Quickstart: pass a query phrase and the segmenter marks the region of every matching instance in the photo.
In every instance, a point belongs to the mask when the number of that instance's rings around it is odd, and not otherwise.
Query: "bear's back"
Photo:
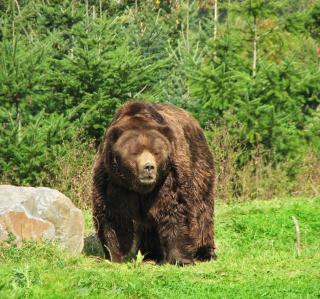
[[[184,109],[167,104],[163,104],[162,103],[158,104],[152,104],[153,106],[161,115],[168,124],[169,125],[174,126],[176,130],[179,126],[185,133],[185,131],[189,131],[194,129],[199,130],[202,132],[202,130],[199,125],[197,120],[188,112]]]

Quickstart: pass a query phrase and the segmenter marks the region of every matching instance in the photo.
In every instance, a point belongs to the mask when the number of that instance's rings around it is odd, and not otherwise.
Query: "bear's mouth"
[[[149,184],[154,182],[155,180],[156,179],[152,176],[143,176],[145,177],[140,177],[140,181],[143,183]]]

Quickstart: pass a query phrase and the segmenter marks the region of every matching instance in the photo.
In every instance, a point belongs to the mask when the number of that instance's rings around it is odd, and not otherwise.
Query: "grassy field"
[[[218,260],[206,263],[198,263],[194,266],[180,267],[165,264],[160,266],[150,262],[141,262],[140,256],[124,264],[115,264],[90,254],[92,247],[87,247],[86,252],[78,257],[69,256],[52,245],[44,243],[26,242],[19,247],[7,243],[0,246],[0,298],[176,298],[320,298],[320,199],[291,198],[278,200],[228,204],[220,203],[216,204],[215,227]],[[298,219],[301,235],[301,255],[297,255],[295,227],[291,217],[293,215]],[[90,213],[85,212],[87,236],[93,231]]]

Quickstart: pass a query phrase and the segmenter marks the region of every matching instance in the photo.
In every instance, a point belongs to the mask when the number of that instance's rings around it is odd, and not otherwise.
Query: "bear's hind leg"
[[[160,262],[164,260],[164,254],[156,227],[149,227],[147,228],[140,225],[136,225],[135,229],[136,237],[136,252],[137,254],[139,250],[143,256],[144,254],[144,260],[153,260],[157,262]]]
[[[214,240],[213,223],[213,211],[204,206],[203,205],[202,209],[198,209],[203,212],[198,216],[197,220],[198,226],[198,232],[196,238],[196,250],[194,256],[194,258],[200,261],[209,261],[212,259],[216,259]]]

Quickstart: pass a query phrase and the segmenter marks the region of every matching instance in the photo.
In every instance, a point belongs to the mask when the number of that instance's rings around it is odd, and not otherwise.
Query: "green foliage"
[[[271,1],[259,0],[247,0],[239,2],[235,1],[231,4],[228,3],[228,5],[223,5],[223,7],[228,9],[230,11],[228,12],[233,12],[244,17],[246,21],[248,21],[247,17],[260,18],[264,18],[268,17],[272,15],[276,15],[279,10],[283,7],[284,3],[283,1],[279,1],[275,0]]]
[[[221,119],[231,124],[235,121],[240,125],[233,128],[233,134],[240,136],[243,141],[245,140],[249,149],[258,143],[262,146],[263,152],[274,149],[282,159],[295,158],[304,153],[309,145],[312,138],[315,146],[320,145],[310,136],[317,136],[318,130],[306,130],[308,120],[319,105],[320,92],[318,83],[319,79],[319,73],[314,66],[306,65],[306,58],[301,56],[299,48],[289,52],[288,36],[279,34],[282,29],[281,20],[272,22],[268,24],[257,21],[255,27],[270,26],[257,32],[257,43],[261,55],[257,63],[255,75],[252,79],[252,56],[247,54],[251,52],[252,44],[247,42],[248,37],[252,36],[252,27],[248,36],[245,31],[240,34],[239,28],[246,28],[251,16],[256,17],[262,17],[271,13],[275,14],[280,3],[259,1],[251,1],[234,5],[225,5],[230,12],[227,23],[217,25],[211,20],[206,24],[206,28],[217,26],[220,34],[215,40],[209,35],[207,30],[202,33],[208,41],[208,49],[203,59],[196,66],[192,61],[185,64],[189,72],[188,84],[192,98],[200,100],[201,109],[197,106],[194,113],[204,127],[209,121],[216,118]],[[264,48],[280,38],[282,42],[281,51],[278,47]],[[247,17],[244,21],[232,14],[234,10],[243,17]],[[268,10],[272,4],[272,11]]]
[[[188,110],[197,118],[204,129],[219,123],[226,124],[231,138],[235,138],[245,152],[233,160],[236,169],[243,172],[234,179],[228,192],[234,197],[245,193],[247,198],[254,198],[262,194],[260,191],[244,192],[238,179],[247,171],[257,173],[258,169],[254,161],[258,147],[260,156],[269,157],[263,162],[283,175],[283,182],[290,182],[290,187],[297,185],[293,182],[302,170],[297,166],[304,158],[310,146],[315,151],[319,150],[320,131],[318,107],[320,98],[317,50],[319,0],[307,6],[307,1],[266,1],[258,0],[219,2],[220,17],[215,21],[212,3],[204,1],[70,1],[63,0],[51,1],[12,1],[0,2],[0,47],[3,54],[0,59],[0,140],[3,145],[0,151],[0,171],[2,183],[44,185],[59,188],[76,199],[75,192],[81,193],[78,204],[85,204],[88,191],[83,185],[89,185],[90,163],[94,150],[101,139],[116,110],[125,102],[134,99],[167,102]],[[80,170],[86,172],[86,183],[75,182]],[[86,152],[84,159],[79,162],[72,161],[81,151]]]
[[[165,57],[158,57],[156,52],[151,51],[150,40],[152,34],[154,42],[158,33],[153,30],[146,38],[148,30],[142,33],[139,40],[139,34],[135,31],[139,12],[128,11],[121,17],[117,16],[109,17],[104,16],[90,21],[84,18],[70,29],[69,33],[72,38],[72,46],[69,51],[68,55],[63,56],[63,59],[59,56],[51,60],[51,75],[47,83],[50,89],[46,102],[50,111],[56,111],[63,113],[67,109],[84,102],[84,112],[95,105],[95,113],[93,113],[88,133],[92,137],[99,140],[117,108],[126,101],[136,98],[143,92],[145,96],[152,94],[157,87],[156,83],[160,80],[160,70],[164,65]],[[155,43],[151,48],[159,50],[159,44]],[[126,31],[122,30],[125,25]]]
[[[19,126],[12,117],[12,110],[2,110],[0,114],[0,121],[1,125],[0,136],[0,142],[2,145],[0,149],[0,173],[3,181],[15,185],[28,185],[33,186],[38,184],[39,176],[42,172],[47,173],[53,173],[56,166],[56,156],[63,156],[68,149],[68,143],[72,141],[76,133],[76,126],[80,127],[80,125],[85,126],[87,115],[82,115],[78,121],[72,125],[71,120],[80,108],[75,108],[67,112],[65,116],[54,113],[46,117],[44,109],[35,116],[29,115],[25,125],[19,131]]]
[[[47,61],[47,55],[50,55],[50,47],[52,43],[52,38],[51,36],[41,42],[32,30],[24,27],[26,20],[22,14],[25,13],[28,17],[28,6],[19,14],[15,16],[13,12],[12,20],[3,16],[0,20],[1,25],[1,51],[2,53],[0,61],[0,96],[1,106],[7,108],[16,107],[16,116],[17,122],[21,122],[20,112],[22,108],[30,113],[36,113],[42,110],[36,110],[40,105],[36,101],[41,101],[45,74],[45,69]]]
[[[161,100],[176,106],[189,110],[198,105],[190,96],[190,90],[187,84],[187,81],[190,76],[190,71],[187,66],[188,66],[192,69],[198,65],[203,59],[203,45],[204,41],[201,35],[202,27],[199,16],[199,10],[197,6],[197,2],[187,2],[182,4],[175,18],[177,24],[175,30],[177,32],[175,39],[170,42],[168,52],[173,62],[173,66],[167,79],[163,85],[162,92],[163,96]]]

